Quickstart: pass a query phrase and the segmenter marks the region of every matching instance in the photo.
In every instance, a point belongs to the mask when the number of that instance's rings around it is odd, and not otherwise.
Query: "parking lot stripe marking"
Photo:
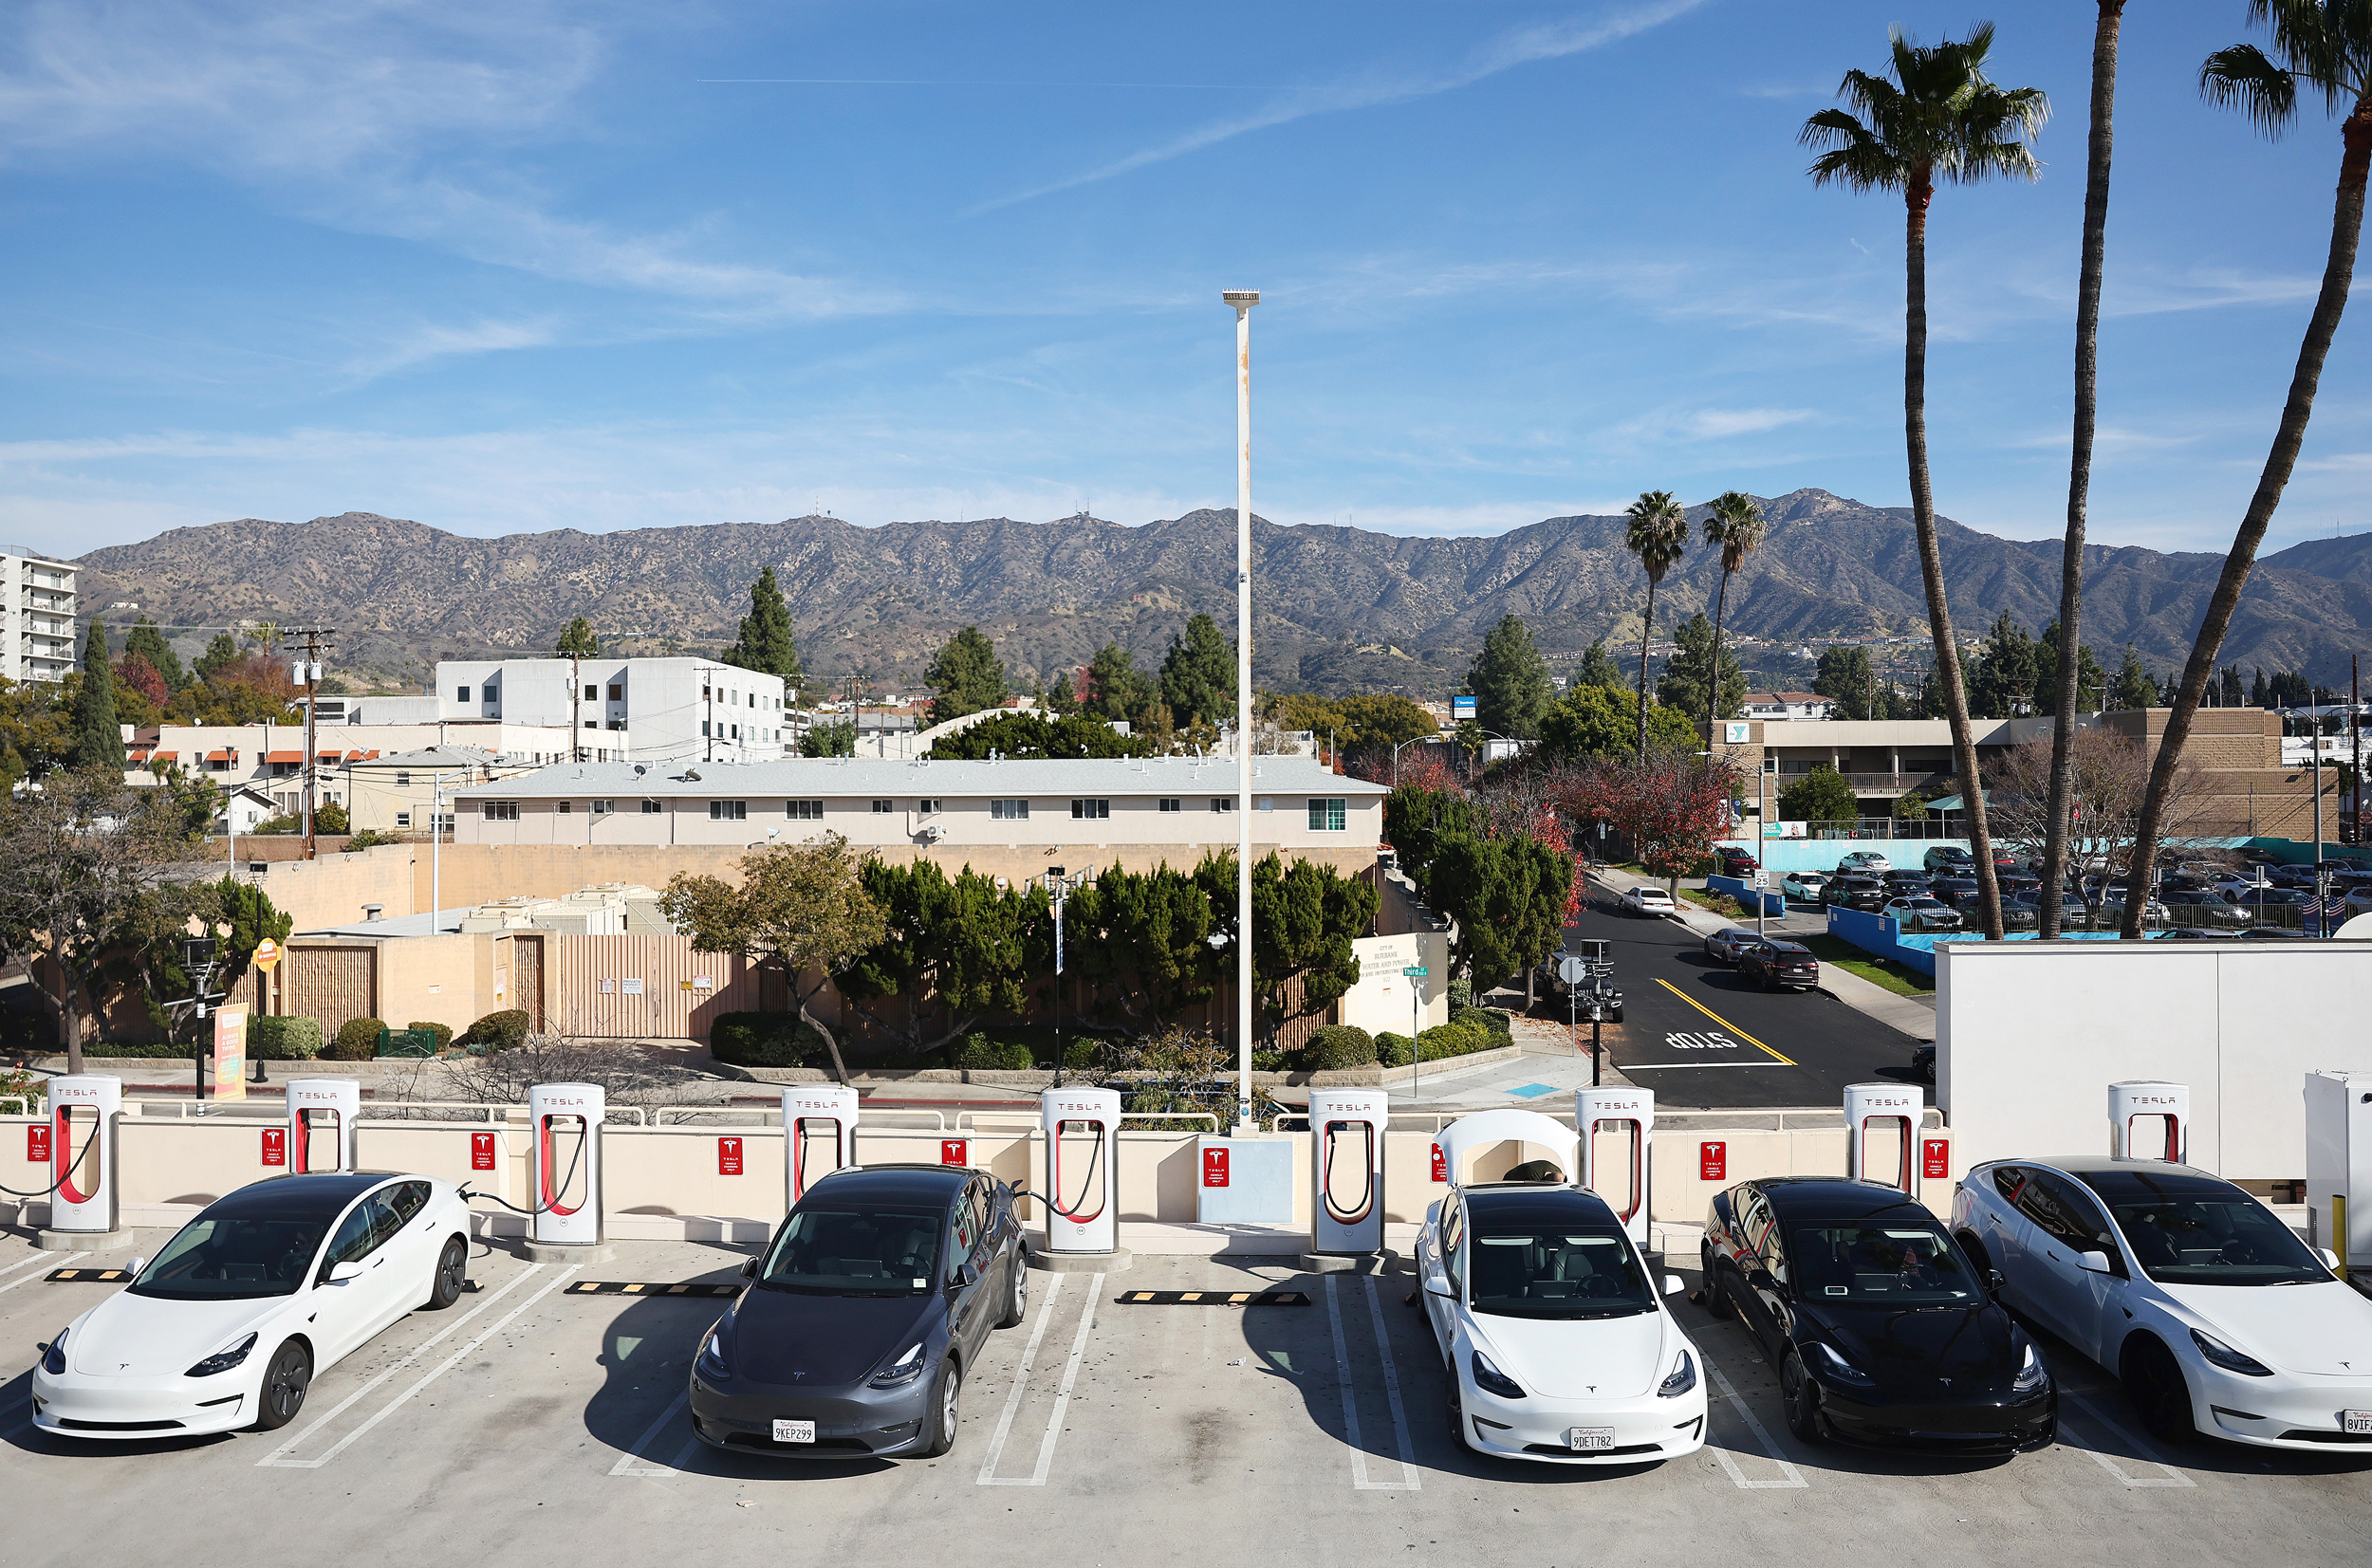
[[[1114,1299],[1114,1304],[1133,1304],[1226,1306],[1305,1306],[1310,1303],[1306,1293],[1293,1290],[1221,1293],[1214,1291],[1140,1291],[1123,1292]]]
[[[2196,1483],[2188,1475],[2158,1459],[2150,1447],[2125,1431],[2090,1402],[2062,1384],[2062,1393],[2084,1410],[2088,1416],[2159,1468],[2166,1472],[2163,1478],[2130,1475],[2107,1455],[2089,1443],[2079,1443],[2078,1448],[2109,1474],[2129,1488],[2196,1488]],[[2060,1420],[2063,1430],[2066,1424],[2064,1414]]]
[[[1704,1363],[1711,1379],[1721,1394],[1740,1415],[1770,1459],[1780,1467],[1784,1478],[1773,1480],[1751,1480],[1746,1477],[1730,1453],[1711,1440],[1709,1411],[1706,1447],[1710,1448],[1738,1489],[1773,1489],[1807,1488],[1808,1485],[1799,1468],[1786,1459],[1770,1433],[1722,1373],[1708,1360]],[[1698,1355],[1704,1357],[1700,1345]]]
[[[37,1252],[31,1256],[0,1267],[0,1274],[11,1273],[20,1268],[46,1261],[55,1262],[54,1255]]]
[[[1346,1435],[1351,1452],[1354,1489],[1381,1489],[1371,1485],[1367,1472],[1334,1276],[1328,1273],[1324,1282]]]
[[[1057,1394],[1030,1484],[1034,1485],[1045,1485],[1068,1402],[1073,1392],[1093,1322],[1103,1275],[1099,1273],[1090,1277],[1080,1323]]]
[[[1657,982],[1682,1001],[1781,1062],[1789,1065],[1799,1065],[1795,1061],[1773,1049],[1690,996],[1668,981],[1659,977]]]
[[[689,1389],[681,1393],[618,1460],[608,1473],[612,1477],[665,1478],[679,1473],[674,1466],[642,1461],[641,1454],[679,1414],[688,1408]]]
[[[1666,1063],[1622,1063],[1620,1069],[1624,1075],[1642,1070],[1700,1070],[1719,1068],[1762,1068],[1769,1064],[1763,1062],[1724,1061],[1696,1061]]]
[[[1066,1275],[1053,1275],[1038,1309],[1038,1318],[1029,1337],[977,1479],[978,1485],[1030,1485],[1026,1479],[1000,1480],[993,1473],[1009,1436],[1017,1409],[1023,1397],[1036,1357],[1053,1316],[1053,1308]]]
[[[547,1265],[532,1263],[489,1295],[488,1299],[438,1331],[323,1414],[258,1461],[258,1467],[316,1467],[322,1461],[292,1461],[286,1457],[315,1432],[417,1359],[441,1339],[466,1326],[473,1318],[496,1304],[502,1297]]]
[[[1388,1331],[1381,1306],[1380,1296],[1375,1277],[1370,1274],[1364,1281],[1369,1308],[1381,1359],[1387,1396],[1406,1490],[1421,1490],[1421,1479],[1415,1466],[1413,1449]]]
[[[0,1285],[0,1293],[4,1293],[30,1282],[45,1278],[43,1275],[35,1274],[22,1277]],[[61,1263],[70,1263],[74,1260],[93,1255],[86,1252],[79,1252],[66,1255],[64,1259],[52,1260]]]

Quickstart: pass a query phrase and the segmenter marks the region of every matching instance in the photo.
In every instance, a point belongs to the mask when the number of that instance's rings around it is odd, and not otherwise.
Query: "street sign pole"
[[[1423,1003],[1422,983],[1429,970],[1426,966],[1409,966],[1402,968],[1403,976],[1411,979],[1413,1003],[1411,1047],[1412,1051],[1412,1100],[1416,1096],[1418,1088],[1420,1050],[1418,1038],[1421,1033],[1421,1019]]]
[[[1599,1016],[1593,1016],[1592,1075],[1592,1087],[1602,1086],[1602,1071],[1603,1056],[1601,1041],[1602,1031],[1602,1022]]]
[[[1753,883],[1757,903],[1757,940],[1767,940],[1767,904],[1765,896],[1769,875],[1767,868],[1758,868],[1753,875]]]

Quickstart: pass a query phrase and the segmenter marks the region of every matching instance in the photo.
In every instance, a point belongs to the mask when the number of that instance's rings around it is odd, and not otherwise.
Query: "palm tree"
[[[1647,656],[1656,591],[1662,578],[1680,558],[1686,545],[1688,525],[1685,513],[1671,491],[1645,492],[1626,509],[1627,528],[1623,546],[1638,559],[1648,576],[1649,589],[1643,624],[1639,686],[1638,756],[1643,761],[1645,729]]]
[[[1710,751],[1718,700],[1727,586],[1733,575],[1760,544],[1766,530],[1765,519],[1752,496],[1733,489],[1714,498],[1701,526],[1705,544],[1720,551],[1722,573],[1715,618],[1712,671],[1709,678],[1706,723],[1707,745]]]
[[[2081,649],[2079,623],[2088,492],[2097,408],[2097,341],[2113,138],[2114,101],[2122,14],[2126,0],[2098,0],[2093,65],[2086,187],[2076,326],[2073,439],[2066,529],[2064,542],[2057,681],[2042,881],[2046,891],[2060,888],[2066,874],[2073,787],[2073,751]],[[2056,895],[2039,899],[2039,939],[2059,935],[2061,906]]]
[[[2136,835],[2134,865],[2154,864],[2166,804],[2176,784],[2182,749],[2246,580],[2301,450],[2322,369],[2346,304],[2364,211],[2367,174],[2372,172],[2372,0],[2251,0],[2251,20],[2270,24],[2277,63],[2252,45],[2237,45],[2211,55],[2200,69],[2200,89],[2211,103],[2240,108],[2268,138],[2277,136],[2294,120],[2301,85],[2321,96],[2328,111],[2348,104],[2331,235],[2320,293],[2300,346],[2292,380],[2273,443],[2200,626],[2155,760]],[[2140,902],[2129,899],[2122,933],[2129,939],[2140,935]]]
[[[1816,184],[1842,183],[1857,191],[1899,190],[1907,202],[1905,420],[1910,487],[1938,678],[1955,744],[1955,768],[1979,878],[1981,918],[1988,939],[2002,938],[2001,913],[1981,783],[1942,574],[1927,454],[1924,405],[1926,339],[1925,217],[1937,182],[1974,183],[1998,175],[2035,177],[2039,168],[2028,143],[2048,114],[2046,99],[2037,88],[1998,88],[1983,73],[1994,29],[1980,22],[1962,42],[1921,47],[1892,32],[1891,79],[1847,70],[1839,92],[1861,112],[1828,109],[1808,118],[1799,138],[1806,145],[1823,149],[1808,170]]]

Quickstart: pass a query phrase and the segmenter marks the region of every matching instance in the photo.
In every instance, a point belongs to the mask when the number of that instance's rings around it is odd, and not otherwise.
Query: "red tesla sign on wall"
[[[948,1166],[968,1167],[971,1163],[969,1156],[969,1140],[965,1138],[943,1138],[941,1142],[941,1164]]]
[[[1948,1175],[1949,1140],[1931,1138],[1922,1140],[1922,1175],[1924,1179],[1943,1179]]]
[[[476,1171],[492,1171],[496,1169],[496,1136],[492,1132],[477,1132],[471,1134],[472,1170]]]
[[[267,1128],[260,1131],[261,1141],[260,1163],[267,1167],[281,1167],[287,1164],[286,1129]]]
[[[1436,1183],[1446,1183],[1449,1179],[1443,1151],[1437,1142],[1431,1146],[1431,1180]]]
[[[1207,1188],[1226,1189],[1230,1184],[1230,1152],[1226,1147],[1205,1148],[1202,1152],[1202,1185]]]
[[[28,1139],[26,1159],[28,1163],[45,1165],[50,1163],[50,1127],[46,1122],[28,1126],[27,1133]]]
[[[1700,1180],[1712,1182],[1726,1181],[1726,1141],[1700,1141]]]
[[[737,1176],[744,1173],[743,1139],[738,1136],[720,1136],[717,1141],[718,1173],[722,1176]]]

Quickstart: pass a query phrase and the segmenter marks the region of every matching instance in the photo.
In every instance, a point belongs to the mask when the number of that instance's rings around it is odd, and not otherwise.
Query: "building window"
[[[599,689],[597,685],[588,684],[584,687],[584,701],[597,701],[599,697]]]
[[[1072,799],[1071,803],[1071,817],[1075,820],[1103,820],[1109,817],[1109,800]]]
[[[563,815],[571,814],[573,809],[572,802],[567,801],[560,801],[555,803],[554,809],[556,814]]]
[[[597,720],[587,719],[582,722],[582,728],[588,730],[597,729],[599,726]]]
[[[1215,797],[1211,799],[1211,810],[1215,813],[1229,813],[1235,809],[1236,802],[1234,797]]]
[[[408,829],[411,824],[411,813],[407,811],[399,811],[395,814],[395,825],[399,829]]]
[[[711,821],[744,821],[747,817],[747,801],[710,801],[709,813]]]
[[[822,821],[824,817],[824,802],[819,800],[787,802],[787,814],[789,819],[801,821]]]
[[[917,804],[918,815],[936,815],[941,809],[941,801],[936,798],[918,800]]]
[[[472,688],[468,686],[462,686],[457,689],[456,701],[462,704],[469,704],[472,699]]]
[[[646,800],[641,802],[641,814],[648,815],[661,814],[661,803],[654,800]]]
[[[609,700],[614,702],[624,701],[624,686],[620,683],[611,683],[608,689]]]
[[[741,727],[736,724],[730,727],[731,730],[731,739],[737,742],[741,737]]]
[[[700,734],[704,737],[709,737],[711,726],[709,721],[703,720],[700,725]]]
[[[591,815],[602,816],[613,814],[615,810],[615,800],[596,800],[591,802]]]
[[[1343,832],[1346,830],[1345,800],[1339,798],[1312,798],[1307,801],[1307,828],[1313,832]]]
[[[1165,813],[1177,813],[1182,809],[1182,801],[1178,798],[1159,798],[1158,802],[1158,811]]]
[[[483,803],[484,819],[491,821],[515,821],[519,820],[519,802],[515,801],[488,801]]]
[[[1022,799],[1000,799],[991,801],[992,820],[1027,821],[1029,817],[1029,801]]]
[[[877,799],[872,801],[871,807],[872,813],[877,815],[893,814],[895,810],[895,803],[893,800],[884,800]]]
[[[408,787],[411,782],[411,774],[407,771],[398,771],[395,777],[395,784],[397,787]]]

